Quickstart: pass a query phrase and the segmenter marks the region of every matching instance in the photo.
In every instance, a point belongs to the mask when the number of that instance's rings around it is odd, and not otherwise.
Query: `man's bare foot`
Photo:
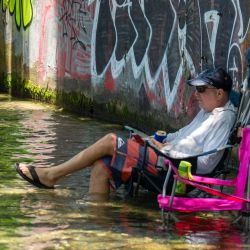
[[[35,167],[31,165],[19,164],[17,163],[15,166],[16,170],[21,177],[33,185],[40,188],[45,188],[50,189],[54,188],[54,186],[56,182],[57,181],[53,180],[49,174],[49,168],[44,168]]]

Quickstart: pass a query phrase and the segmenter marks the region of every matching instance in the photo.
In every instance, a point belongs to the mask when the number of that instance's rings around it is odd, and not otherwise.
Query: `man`
[[[230,77],[222,68],[212,70],[206,70],[199,75],[195,79],[188,81],[189,85],[195,86],[196,90],[196,97],[199,103],[201,110],[190,124],[176,132],[168,134],[164,143],[160,143],[150,137],[153,144],[175,161],[175,158],[185,158],[206,151],[223,146],[227,143],[230,132],[236,117],[236,109],[229,100],[229,96],[232,86],[232,81]],[[127,183],[132,178],[136,180],[137,172],[136,165],[142,160],[141,156],[144,148],[135,141],[131,139],[125,139],[111,133],[105,136],[89,147],[85,149],[68,161],[57,166],[47,168],[41,167],[27,166],[23,164],[16,164],[16,169],[20,176],[35,186],[42,188],[53,188],[60,178],[74,172],[87,167],[91,167],[91,174],[89,186],[89,194],[109,194],[110,186],[116,189],[123,183]],[[218,153],[201,157],[194,163],[193,172],[200,174],[205,174],[210,173],[219,161],[221,157],[221,153]],[[161,158],[149,147],[147,154],[147,171],[152,174],[160,188],[163,184],[163,178],[160,172],[154,167],[161,163]],[[142,180],[143,185],[150,190],[155,191],[153,187],[146,180]]]

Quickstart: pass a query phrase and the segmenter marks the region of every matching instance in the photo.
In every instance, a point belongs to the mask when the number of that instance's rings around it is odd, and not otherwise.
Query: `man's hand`
[[[152,137],[154,136],[149,136],[151,137],[146,138],[159,149],[160,149],[166,145],[164,144],[160,142],[159,142]]]

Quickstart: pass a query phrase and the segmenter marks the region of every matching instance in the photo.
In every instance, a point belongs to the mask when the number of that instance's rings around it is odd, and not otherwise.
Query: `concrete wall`
[[[185,85],[185,80],[208,67],[222,66],[230,72],[236,88],[246,80],[246,73],[245,52],[250,43],[250,0],[109,0],[33,0],[11,1],[1,0],[2,5],[0,31],[1,58],[0,67],[2,78],[6,78],[6,73],[15,74],[21,81],[28,80],[45,89],[57,90],[57,102],[72,110],[126,123],[142,128],[149,124],[154,127],[158,122],[159,127],[169,125],[176,128],[188,122],[198,110],[193,91]]]

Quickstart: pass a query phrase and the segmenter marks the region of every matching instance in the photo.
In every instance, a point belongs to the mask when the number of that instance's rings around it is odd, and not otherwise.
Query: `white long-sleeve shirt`
[[[226,145],[232,128],[235,122],[237,109],[234,106],[229,100],[224,107],[215,108],[212,112],[206,112],[202,110],[198,113],[191,123],[174,133],[169,133],[164,142],[168,143],[161,150],[166,154],[173,158],[183,158],[195,155],[215,149]],[[212,172],[213,170],[219,162],[223,154],[221,150],[220,152],[204,156],[198,157],[197,164],[197,174],[206,174]]]

